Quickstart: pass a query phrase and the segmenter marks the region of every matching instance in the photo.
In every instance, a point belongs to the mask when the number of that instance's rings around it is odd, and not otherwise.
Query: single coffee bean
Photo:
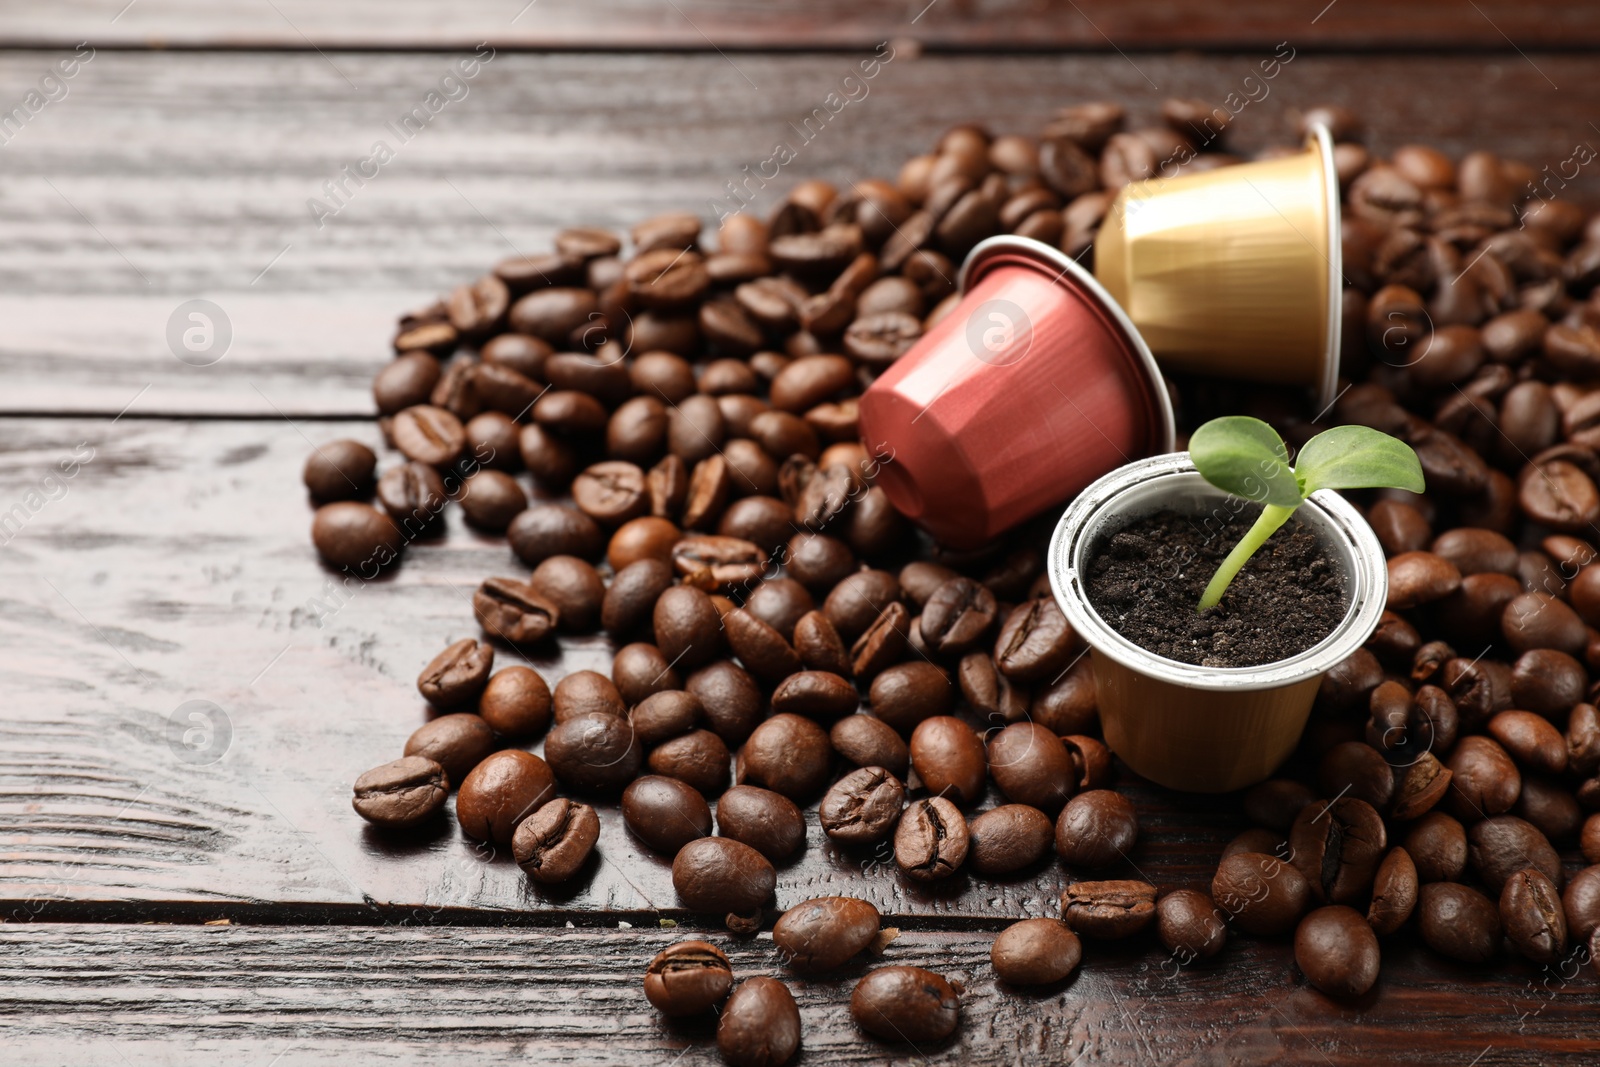
[[[722,794],[716,805],[716,821],[719,835],[741,842],[755,849],[773,863],[786,861],[798,853],[805,845],[806,830],[804,816],[794,802],[778,793],[755,786],[736,785]]]
[[[657,745],[649,754],[646,763],[652,772],[682,781],[705,795],[714,795],[727,787],[730,754],[726,745],[712,730],[697,729]]]
[[[429,820],[442,810],[449,791],[449,782],[443,767],[433,759],[420,756],[407,756],[364,772],[354,783],[353,807],[361,817],[381,829],[396,830],[411,828]]]
[[[1463,576],[1489,572],[1513,574],[1517,568],[1518,548],[1505,536],[1492,530],[1463,527],[1447,531],[1435,539],[1429,547],[1432,553],[1452,563]]]
[[[705,722],[729,747],[743,744],[759,722],[765,706],[761,691],[749,673],[728,660],[719,660],[690,674],[684,687],[701,701]]]
[[[1006,804],[978,815],[969,824],[969,863],[978,874],[992,877],[1015,873],[1034,864],[1050,849],[1054,836],[1054,827],[1049,817],[1038,809],[1022,804]]]
[[[620,648],[613,660],[611,673],[615,685],[625,704],[632,706],[640,704],[656,694],[680,690],[682,683],[679,676],[656,646],[643,642],[636,642]],[[697,697],[694,714],[697,720],[701,712]],[[656,741],[672,734],[659,734]],[[644,741],[647,745],[656,742]]]
[[[833,724],[829,735],[831,744],[837,753],[858,767],[882,767],[898,777],[904,777],[909,767],[909,746],[892,728],[875,717],[867,714],[848,714]]]
[[[981,797],[985,789],[987,764],[983,742],[972,728],[955,716],[938,716],[922,721],[911,734],[909,748],[912,768],[930,794],[946,797],[960,805],[971,805]]]
[[[1563,893],[1562,900],[1569,931],[1576,940],[1583,941],[1590,937],[1594,930],[1600,927],[1600,866],[1588,866],[1571,877]]]
[[[450,783],[462,782],[471,771],[494,750],[495,741],[493,731],[481,717],[467,712],[443,715],[419,727],[408,739],[404,749],[404,756],[418,756],[433,760],[442,766]]]
[[[772,695],[772,707],[775,712],[797,714],[810,718],[831,721],[856,712],[860,699],[853,685],[838,675],[822,671],[803,671],[786,676]]]
[[[1418,820],[1407,833],[1403,846],[1414,861],[1420,882],[1458,881],[1466,867],[1469,851],[1465,829],[1459,821],[1442,812],[1429,812]]]
[[[1035,918],[1020,921],[1008,927],[997,936],[991,949],[991,962],[998,977],[1009,984],[1022,986],[1045,985],[1061,981],[1076,969],[1081,959],[1081,944],[1076,934],[1063,922],[1049,918]]]
[[[826,732],[814,722],[796,715],[779,713],[764,721],[752,732],[740,753],[738,781],[769,788],[797,802],[809,801],[827,786],[833,752]]]
[[[773,942],[784,966],[803,974],[817,974],[837,969],[868,948],[880,931],[880,914],[870,902],[851,897],[833,896],[807,900],[789,909],[778,919],[773,928]]]
[[[1371,691],[1384,681],[1383,668],[1374,655],[1365,649],[1359,649],[1327,672],[1320,683],[1316,703],[1319,709],[1338,712],[1355,710],[1366,706]]]
[[[1501,940],[1502,929],[1497,907],[1481,893],[1467,886],[1452,882],[1435,882],[1421,886],[1417,913],[1418,929],[1424,942],[1438,954],[1467,963],[1482,963],[1494,958]]]
[[[1461,573],[1452,562],[1430,552],[1412,551],[1393,557],[1388,561],[1389,587],[1387,606],[1392,610],[1404,610],[1442,599],[1457,590],[1461,584]]]
[[[1333,905],[1317,909],[1301,920],[1295,934],[1295,961],[1313,987],[1333,997],[1348,999],[1363,996],[1376,981],[1379,972],[1380,952],[1376,935],[1359,912],[1347,906]]]
[[[1205,893],[1194,890],[1180,889],[1164,894],[1156,903],[1156,923],[1158,937],[1180,965],[1199,959],[1209,958],[1221,950],[1226,941],[1227,931],[1225,918]]]
[[[955,657],[972,650],[983,640],[994,623],[998,610],[994,595],[984,586],[968,578],[957,576],[944,583],[927,599],[922,611],[922,633],[925,642],[941,655]]]
[[[1452,811],[1458,818],[1471,822],[1509,811],[1516,801],[1521,789],[1521,778],[1513,761],[1501,746],[1488,737],[1470,736],[1461,739],[1448,761],[1448,767],[1451,772],[1450,801]]]
[[[851,845],[870,845],[887,839],[898,823],[905,797],[905,787],[893,774],[881,767],[864,767],[848,773],[829,789],[819,805],[819,821],[825,833],[832,839]]]
[[[903,604],[896,602],[888,604],[876,621],[856,640],[851,649],[851,672],[858,681],[869,682],[874,677],[903,658],[909,646],[910,617]]]
[[[1506,881],[1499,897],[1499,913],[1506,935],[1518,953],[1538,964],[1553,964],[1565,955],[1567,947],[1567,925],[1560,895],[1555,882],[1539,869],[1529,867],[1512,874]]]
[[[1559,856],[1544,835],[1530,823],[1511,815],[1499,815],[1475,823],[1468,829],[1469,863],[1491,894],[1498,894],[1508,878],[1518,870],[1530,867],[1543,871],[1558,887],[1563,879]]]
[[[825,671],[846,677],[851,673],[853,665],[847,650],[837,631],[821,611],[813,610],[802,615],[795,623],[793,635],[793,646],[803,665],[810,670]]]
[[[1362,897],[1368,892],[1387,845],[1386,830],[1382,819],[1370,804],[1349,795],[1330,802],[1314,802],[1302,809],[1290,831],[1293,862],[1309,885],[1314,900],[1347,904]]]
[[[1027,684],[1054,679],[1069,665],[1078,640],[1053,598],[1040,596],[1020,605],[1008,615],[995,644],[994,660],[999,670],[1014,681]]]
[[[398,412],[394,417],[391,433],[395,446],[409,459],[437,467],[446,466],[459,456],[465,445],[465,431],[457,416],[442,408],[426,404],[418,404]]]
[[[1580,662],[1567,654],[1551,649],[1536,649],[1523,654],[1513,665],[1512,682],[1512,697],[1515,707],[1549,718],[1564,715],[1575,705],[1582,702],[1587,688],[1587,673]]]
[[[1419,885],[1417,868],[1405,848],[1398,847],[1390,850],[1378,867],[1366,920],[1376,934],[1387,935],[1396,932],[1412,914],[1418,897]]]
[[[1394,773],[1381,751],[1364,742],[1352,741],[1337,745],[1327,750],[1318,769],[1318,784],[1326,796],[1348,796],[1362,800],[1376,809],[1387,809],[1394,794],[1396,783]]]
[[[645,995],[653,1007],[670,1017],[683,1017],[706,1012],[725,998],[732,987],[732,967],[722,950],[704,941],[693,940],[675,943],[657,954],[648,966],[644,980]]]
[[[934,972],[906,965],[877,968],[862,977],[851,994],[850,1009],[852,1018],[863,1031],[887,1041],[909,1043],[913,1046],[940,1041],[954,1032],[959,1022],[959,987]]]
[[[554,719],[558,723],[589,713],[626,717],[626,706],[614,682],[597,672],[584,670],[574,672],[561,679],[554,688],[552,698]]]
[[[697,697],[690,693],[678,690],[664,690],[646,696],[634,706],[628,717],[640,745],[649,748],[695,729],[703,714],[703,706]],[[639,646],[647,649],[654,646]]]
[[[621,806],[624,822],[629,831],[649,848],[663,854],[674,855],[689,841],[710,835],[712,831],[711,811],[702,795],[687,784],[665,776],[647,775],[632,781],[622,793]]]
[[[837,631],[843,641],[852,642],[874,622],[889,603],[900,598],[901,592],[895,577],[886,571],[868,569],[855,572],[838,583],[828,595],[821,610]]]
[[[521,665],[504,668],[491,676],[479,700],[478,713],[495,731],[505,737],[518,738],[535,736],[546,730],[551,718],[552,699],[549,687],[541,676],[531,668]]]
[[[1501,617],[1501,629],[1507,643],[1521,654],[1534,649],[1553,649],[1575,656],[1582,654],[1586,641],[1583,622],[1567,603],[1547,593],[1531,592],[1519,595],[1507,604]]]
[[[586,514],[566,505],[537,504],[520,513],[507,528],[507,540],[516,556],[526,565],[535,566],[551,556],[565,554],[589,560],[598,559],[606,541],[598,524]]]
[[[1097,696],[1091,662],[1084,658],[1034,694],[1028,713],[1031,719],[1060,735],[1081,734],[1098,730]]]
[[[642,559],[629,564],[616,572],[602,599],[600,610],[601,627],[613,637],[624,637],[638,633],[651,623],[656,601],[676,581],[670,564],[654,559]]]
[[[1028,715],[1029,695],[996,669],[991,656],[987,652],[977,651],[968,654],[962,658],[957,670],[958,683],[962,693],[974,710],[986,716],[990,722],[1017,723]]]
[[[801,1039],[801,1018],[793,996],[782,982],[769,977],[757,976],[746,979],[736,987],[721,1010],[717,1030],[717,1045],[724,1061],[734,1067],[778,1067],[793,1058]]]
[[[1056,851],[1068,865],[1092,868],[1109,866],[1126,859],[1137,837],[1138,821],[1132,805],[1122,795],[1107,789],[1095,789],[1074,796],[1062,810],[1055,828]]]
[[[485,690],[493,663],[494,653],[492,647],[469,638],[465,638],[453,643],[433,658],[418,677],[418,690],[429,703],[440,709],[451,709],[475,702]]]
[[[412,461],[387,470],[377,482],[377,497],[382,508],[400,529],[407,540],[437,533],[447,499],[445,485],[437,470],[430,466]]]
[[[561,784],[574,791],[614,795],[634,778],[642,762],[641,750],[627,721],[618,715],[588,712],[557,722],[548,733],[545,743],[545,757]]]
[[[545,804],[519,824],[513,838],[512,847],[515,860],[528,875],[541,884],[558,884],[572,878],[586,862],[597,841],[600,827],[597,813],[588,805],[559,797]]]
[[[1310,884],[1297,868],[1270,855],[1257,853],[1239,853],[1223,859],[1212,881],[1211,894],[1218,907],[1231,916],[1240,931],[1259,936],[1271,936],[1287,932],[1295,926],[1311,898]]]
[[[1072,794],[1077,775],[1067,748],[1052,732],[1035,723],[1015,723],[993,735],[988,744],[989,769],[996,783],[1009,799],[1041,809],[1050,814],[1058,812]]]
[[[671,565],[672,549],[682,533],[675,524],[666,519],[654,516],[642,516],[626,522],[612,534],[607,549],[607,561],[615,572],[620,572],[634,562],[646,559],[656,560]]]
[[[1431,530],[1427,521],[1416,509],[1402,502],[1384,499],[1375,503],[1369,511],[1368,520],[1387,555],[1392,556],[1427,549],[1431,537]]]
[[[746,610],[773,628],[786,640],[792,641],[795,636],[796,624],[815,607],[811,595],[803,585],[791,578],[780,577],[765,580],[748,594],[744,604]]]
[[[1534,772],[1558,776],[1566,770],[1568,759],[1566,739],[1546,718],[1529,711],[1509,710],[1500,712],[1491,718],[1486,725],[1487,731],[1522,768]]]
[[[828,591],[852,574],[856,565],[855,556],[846,543],[834,537],[810,532],[802,532],[790,537],[784,555],[787,573],[814,593]]]
[[[919,723],[927,719],[948,714],[953,709],[955,688],[942,670],[922,659],[892,666],[880,674],[871,683],[869,699],[873,714],[903,735],[909,735]]]
[[[1068,886],[1061,896],[1062,913],[1067,924],[1078,933],[1099,939],[1116,939],[1131,936],[1148,927],[1155,917],[1156,887],[1144,882],[1133,880],[1078,881]]]
[[[691,670],[715,659],[723,645],[722,619],[706,592],[691,586],[679,585],[667,589],[660,594],[653,609],[653,625],[656,644],[671,663],[682,669]]]
[[[526,646],[535,644],[553,635],[560,618],[560,610],[556,603],[548,599],[530,583],[511,578],[497,577],[486,579],[473,594],[474,613],[480,625],[490,634],[514,645]]]
[[[1589,703],[1582,703],[1573,707],[1568,720],[1566,735],[1569,769],[1581,775],[1590,775],[1600,768],[1600,709]]]
[[[738,841],[719,837],[703,837],[689,842],[679,851],[672,864],[672,881],[678,896],[688,910],[711,914],[748,914],[765,905],[772,895],[776,878],[774,868],[760,852]]]
[[[1584,821],[1580,836],[1580,851],[1586,862],[1592,865],[1600,863],[1600,813],[1590,814]]]
[[[747,670],[758,679],[771,684],[776,684],[799,672],[802,667],[799,657],[779,632],[744,609],[736,609],[722,617],[723,630],[728,644]]]
[[[413,351],[399,356],[381,370],[374,378],[372,389],[379,416],[393,416],[405,408],[427,403],[442,371],[438,360],[428,352]]]
[[[1573,792],[1557,781],[1541,778],[1526,778],[1513,813],[1533,825],[1550,841],[1568,841],[1578,836],[1584,817],[1582,808]]]
[[[583,559],[569,555],[558,555],[547,558],[534,569],[528,583],[542,598],[555,606],[557,621],[562,629],[574,633],[591,633],[598,623],[605,590],[604,582],[594,567]]]
[[[897,866],[909,877],[919,881],[936,881],[953,875],[965,860],[969,845],[969,836],[966,822],[954,804],[942,796],[914,801],[904,812],[894,833],[894,855]]]
[[[573,500],[579,509],[603,526],[617,527],[646,513],[649,503],[644,472],[634,464],[623,461],[605,461],[588,467],[574,478],[571,489]]]
[[[314,500],[322,502],[363,498],[371,494],[377,457],[365,444],[349,439],[340,439],[316,446],[303,467],[303,480]]]
[[[457,795],[456,814],[461,828],[469,837],[504,845],[511,845],[515,828],[524,819],[554,797],[554,779],[544,759],[525,751],[510,749],[492,754],[479,763],[462,781]]]
[[[398,558],[405,542],[391,517],[365,503],[347,500],[322,505],[314,514],[312,526],[312,539],[315,549],[325,562],[368,579],[376,577],[380,570]]]
[[[511,476],[499,470],[483,469],[467,478],[458,499],[467,522],[478,529],[494,533],[503,533],[515,517],[528,507],[527,495]]]

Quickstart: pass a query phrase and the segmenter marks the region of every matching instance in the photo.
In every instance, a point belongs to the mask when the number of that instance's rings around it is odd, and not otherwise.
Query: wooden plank
[[[124,420],[0,419],[0,512],[40,505],[0,551],[0,681],[9,696],[0,724],[0,916],[16,908],[45,917],[257,917],[291,912],[361,921],[473,909],[570,914],[625,912],[637,919],[680,915],[667,862],[631,840],[614,805],[602,807],[601,863],[559,893],[536,890],[504,853],[465,840],[451,817],[433,835],[397,844],[369,831],[349,808],[350,784],[362,770],[398,756],[407,735],[427,718],[413,681],[425,661],[451,640],[476,633],[469,593],[485,576],[526,573],[502,541],[463,529],[453,508],[446,538],[414,546],[397,572],[335,600],[326,597],[330,573],[317,562],[307,535],[310,510],[297,474],[313,442],[347,435],[380,446],[374,424]],[[1008,884],[959,879],[929,888],[906,882],[880,856],[836,849],[822,835],[812,812],[808,850],[779,873],[778,906],[832,891],[864,896],[889,914],[957,918],[1014,915],[1050,905],[1066,881],[1054,861]],[[1147,825],[1131,863],[1166,886],[1206,886],[1223,845],[1242,825],[1232,798],[1178,804],[1163,790],[1135,783],[1129,792]],[[177,757],[168,738],[188,725],[186,703],[198,700],[221,707],[232,732],[215,731],[220,760],[198,767]],[[564,640],[560,652],[532,661],[553,682],[574,669],[609,669],[612,645],[598,636]],[[61,458],[77,455],[82,463],[72,479],[45,482]],[[503,649],[498,664],[522,661]]]
[[[644,1000],[639,981],[651,955],[688,930],[93,926],[37,924],[0,926],[0,1022],[10,1062],[198,1067],[234,1057],[279,1067],[336,1062],[437,1063],[442,1047],[480,1064],[566,1063],[632,1065],[640,1062],[719,1063],[709,1022],[667,1023]],[[1357,1005],[1339,1005],[1304,985],[1285,942],[1236,941],[1210,964],[1176,968],[1153,941],[1086,945],[1080,973],[1062,986],[1024,992],[999,986],[988,964],[989,932],[906,931],[888,947],[881,962],[927,966],[963,983],[962,1022],[953,1038],[934,1046],[885,1045],[856,1031],[848,1015],[848,997],[866,961],[828,979],[801,980],[780,970],[767,933],[747,942],[720,937],[738,976],[781,976],[797,998],[804,1031],[796,1064],[910,1062],[933,1064],[1325,1063],[1338,1067],[1377,1063],[1509,1065],[1592,1064],[1599,997],[1591,975],[1545,987],[1525,964],[1470,969],[1439,963],[1401,937],[1387,944],[1385,971],[1372,995]]]
[[[279,0],[272,4],[218,4],[192,0],[72,0],[46,5],[16,5],[0,19],[0,40],[27,47],[69,47],[87,38],[102,47],[339,49],[468,47],[486,39],[501,48],[644,49],[799,49],[868,47],[893,37],[944,50],[1085,49],[1096,51],[1190,48],[1223,49],[1268,47],[1286,39],[1301,47],[1372,49],[1481,48],[1582,48],[1600,42],[1600,20],[1592,6],[1576,0],[1531,5],[1510,0],[1482,0],[1474,5],[1435,0],[1396,4],[1375,0],[1310,0],[1288,4],[1271,0],[1239,0],[1224,12],[1193,0],[1153,0],[1135,5],[1103,0],[825,0],[733,4],[723,0],[471,0],[442,7],[419,0],[360,0],[334,5],[305,0]]]
[[[658,211],[694,209],[709,219],[742,167],[759,161],[852,70],[858,56],[500,55],[481,70],[466,98],[446,108],[319,230],[306,204],[341,167],[358,159],[446,73],[450,55],[142,54],[102,52],[80,70],[66,99],[50,104],[5,145],[0,191],[0,411],[117,414],[139,395],[132,414],[367,415],[369,377],[386,360],[393,317],[519,250],[540,251],[564,225],[593,224],[621,229]],[[842,110],[755,201],[755,210],[770,211],[793,181],[816,174],[840,183],[894,172],[953,122],[984,121],[999,131],[1036,131],[1059,105],[1098,97],[1128,101],[1136,123],[1151,122],[1166,95],[1226,96],[1254,69],[1255,56],[922,57],[901,53],[880,71],[867,98]],[[1484,145],[1542,168],[1569,159],[1574,144],[1595,140],[1596,94],[1585,57],[1532,53],[1490,57],[1299,55],[1239,118],[1236,143],[1245,152],[1285,139],[1293,110],[1329,100],[1360,108],[1379,152],[1416,139],[1457,155]],[[186,366],[171,353],[165,327],[178,304],[200,296],[218,303],[233,323],[232,348],[212,367]],[[36,53],[0,54],[0,102],[23,96],[46,62]],[[1600,204],[1600,176],[1588,167],[1568,189],[1581,202]]]

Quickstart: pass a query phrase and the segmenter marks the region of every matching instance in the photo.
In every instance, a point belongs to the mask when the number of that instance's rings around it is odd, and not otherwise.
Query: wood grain
[[[431,1063],[469,1049],[472,1063],[719,1064],[709,1022],[668,1023],[648,1007],[639,984],[649,957],[690,930],[257,927],[121,927],[37,924],[0,927],[0,1021],[10,1062],[127,1063],[164,1067],[213,1064],[229,1057],[278,1067],[335,1062]],[[991,933],[905,930],[878,961],[861,960],[836,976],[802,981],[779,968],[768,934],[743,943],[715,934],[739,976],[781,976],[797,997],[804,1031],[798,1064],[909,1062],[947,1064],[1313,1063],[1360,1067],[1370,1064],[1592,1064],[1597,997],[1591,976],[1543,987],[1531,969],[1514,964],[1493,975],[1438,963],[1403,940],[1390,944],[1384,975],[1370,997],[1355,1005],[1337,1004],[1303,984],[1283,943],[1235,942],[1213,963],[1177,969],[1152,942],[1086,945],[1079,973],[1063,985],[1025,992],[1000,986],[988,964]],[[877,963],[927,966],[963,983],[962,1022],[954,1037],[935,1046],[889,1045],[863,1035],[850,1020],[847,1000],[859,975]]]
[[[849,73],[860,56],[500,55],[411,142],[400,145],[384,125],[420,101],[454,56],[369,54],[101,54],[81,69],[67,98],[47,106],[3,148],[0,206],[0,412],[117,414],[138,396],[130,414],[362,416],[370,412],[369,377],[385,361],[394,317],[518,251],[543,250],[560,227],[586,223],[622,229],[658,211],[694,209],[711,220],[728,183],[761,159]],[[865,99],[843,108],[752,205],[765,213],[797,179],[817,174],[838,183],[892,173],[952,123],[981,120],[999,131],[1036,131],[1059,105],[1106,97],[1128,101],[1135,123],[1151,123],[1166,95],[1222,96],[1238,90],[1259,56],[910,57],[907,52],[883,67]],[[1270,84],[1271,94],[1239,115],[1236,142],[1246,152],[1286,139],[1294,110],[1330,100],[1361,109],[1380,153],[1415,139],[1459,155],[1484,145],[1542,168],[1568,159],[1575,143],[1600,139],[1590,122],[1600,113],[1587,58],[1515,53],[1490,57],[1298,55]],[[233,324],[232,348],[214,366],[186,366],[171,353],[165,329],[178,304],[200,296],[218,303]],[[397,155],[319,230],[306,206],[326,180],[370,151],[375,139],[395,141]],[[0,54],[0,101],[21,97],[44,69],[44,55]],[[1600,169],[1588,167],[1569,188],[1574,199],[1600,205]]]
[[[1591,5],[1575,0],[1529,4],[1506,0],[1482,0],[1472,5],[1446,0],[1416,0],[1401,5],[1377,0],[1237,1],[1221,8],[1188,0],[1149,0],[1135,5],[1101,0],[913,0],[727,2],[723,0],[469,0],[442,6],[421,0],[358,0],[334,5],[305,0],[227,4],[188,0],[72,0],[45,5],[13,5],[0,20],[0,40],[28,47],[69,47],[87,38],[104,47],[346,49],[470,47],[485,39],[502,48],[745,50],[868,47],[888,38],[905,38],[941,50],[1113,50],[1254,48],[1289,40],[1301,47],[1409,50],[1420,48],[1509,49],[1508,40],[1523,48],[1584,48],[1600,41],[1600,19]]]

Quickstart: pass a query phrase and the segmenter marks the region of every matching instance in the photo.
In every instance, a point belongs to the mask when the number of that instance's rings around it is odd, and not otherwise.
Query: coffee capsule
[[[983,241],[967,256],[958,280],[963,295],[958,304],[863,394],[858,417],[863,443],[880,461],[876,479],[895,507],[951,548],[975,548],[1020,522],[1066,500],[1100,476],[1126,462],[1174,448],[1174,422],[1169,396],[1151,353],[1124,313],[1087,271],[1057,249],[1027,238],[1000,236]]]
[[[1333,402],[1338,375],[1342,287],[1339,190],[1329,132],[1318,125],[1307,139],[1307,151],[1292,156],[1131,183],[1118,195],[1095,239],[1095,273],[1100,283],[1123,308],[1166,370],[1309,388],[1319,409]]]

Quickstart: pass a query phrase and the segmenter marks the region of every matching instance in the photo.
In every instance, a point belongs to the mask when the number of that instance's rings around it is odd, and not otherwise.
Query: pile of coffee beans
[[[1099,733],[1093,675],[1043,576],[1048,515],[975,552],[948,551],[908,525],[873,481],[882,462],[857,443],[857,396],[951,306],[961,256],[992,233],[1026,234],[1086,259],[1108,203],[1126,181],[1230,165],[1223,110],[1174,99],[1157,126],[1131,129],[1117,104],[1067,107],[1035,138],[957,126],[890,180],[798,183],[770,219],[732,214],[709,241],[696,215],[668,214],[634,226],[628,246],[608,231],[568,229],[545,255],[515,258],[403,320],[373,391],[393,462],[352,441],[329,442],[307,461],[315,546],[327,562],[363,579],[439,535],[446,506],[509,543],[505,572],[484,577],[472,600],[485,639],[455,642],[422,670],[417,688],[439,713],[405,742],[403,757],[356,780],[355,810],[376,826],[403,832],[449,807],[468,837],[508,845],[531,880],[556,884],[585,870],[604,813],[670,862],[680,904],[749,934],[766,924],[778,867],[794,860],[812,816],[839,847],[891,858],[901,877],[920,882],[1038,870],[1052,848],[1074,875],[1055,917],[1022,920],[995,939],[994,971],[1010,985],[1058,982],[1078,966],[1084,939],[1154,936],[1181,964],[1220,953],[1230,936],[1289,937],[1306,980],[1332,997],[1362,997],[1379,977],[1382,939],[1409,925],[1440,955],[1480,963],[1513,953],[1546,965],[1600,948],[1600,719],[1592,679],[1600,660],[1600,221],[1550,194],[1529,167],[1478,151],[1458,161],[1417,145],[1378,159],[1362,145],[1358,119],[1333,106],[1303,116],[1332,126],[1345,201],[1345,388],[1333,415],[1399,435],[1419,452],[1429,492],[1357,495],[1390,558],[1390,607],[1369,644],[1326,676],[1301,751],[1283,773],[1240,797],[1241,827],[1207,887],[1093,879],[1133,850],[1140,828]],[[801,1040],[793,996],[769,975],[734,981],[721,950],[692,940],[663,951],[644,972],[648,1000],[672,1016],[722,1008],[717,1042],[730,1063],[783,1063]],[[882,966],[858,981],[850,1009],[862,1031],[889,1040],[938,1040],[957,1026],[960,986],[916,967]],[[827,973],[872,947],[879,916],[865,901],[825,897],[788,910],[772,933],[789,970]],[[1294,443],[1316,432],[1298,400],[1267,391],[1185,381],[1173,393],[1191,424],[1208,404],[1267,417]],[[616,647],[611,675],[579,670],[550,685],[528,666],[493,667],[497,649],[530,650],[599,629]],[[992,782],[1008,803],[976,811]]]

